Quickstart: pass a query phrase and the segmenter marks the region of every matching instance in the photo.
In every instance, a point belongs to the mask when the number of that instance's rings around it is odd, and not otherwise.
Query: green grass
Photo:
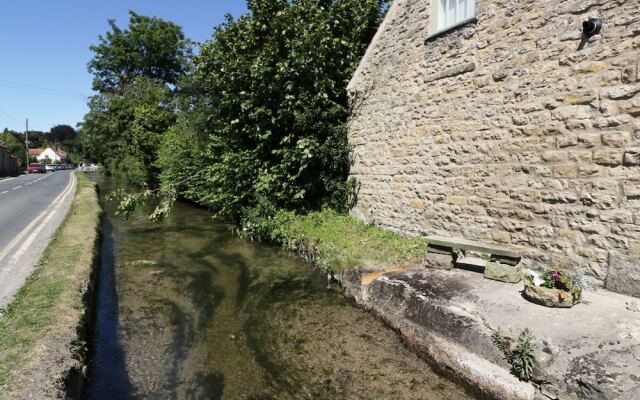
[[[287,248],[296,251],[325,270],[332,270],[338,272],[357,267],[372,268],[394,264],[401,264],[423,258],[427,247],[427,242],[419,238],[410,238],[370,225],[366,225],[352,216],[348,215],[342,215],[330,210],[326,210],[319,212],[314,212],[304,215],[296,215],[291,212],[278,212],[274,218],[269,222],[270,239],[281,244]]]
[[[33,273],[11,303],[0,321],[0,391],[3,399],[19,397],[15,391],[22,390],[34,373],[33,369],[41,370],[52,367],[49,363],[55,364],[61,354],[72,354],[79,343],[70,343],[75,339],[78,326],[85,312],[82,295],[88,284],[93,266],[99,224],[100,208],[94,185],[83,173],[77,173],[78,183],[76,195],[68,214],[50,242]],[[55,385],[59,382],[33,382],[39,386]],[[65,376],[50,377],[55,380]]]

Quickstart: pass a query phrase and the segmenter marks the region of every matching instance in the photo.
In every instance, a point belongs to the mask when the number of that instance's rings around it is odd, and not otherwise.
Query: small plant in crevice
[[[532,344],[534,337],[527,327],[520,333],[514,347],[511,339],[505,337],[499,329],[492,334],[492,339],[497,348],[504,354],[506,360],[511,366],[511,373],[523,381],[530,381],[532,377],[533,373],[535,356]]]
[[[88,345],[86,341],[82,339],[77,338],[70,343],[69,348],[75,359],[80,360],[86,360],[88,352]]]

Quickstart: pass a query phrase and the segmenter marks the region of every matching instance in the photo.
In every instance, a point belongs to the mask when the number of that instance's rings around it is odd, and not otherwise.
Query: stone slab
[[[640,377],[640,316],[627,308],[627,303],[635,298],[603,290],[584,293],[582,302],[570,309],[548,308],[527,301],[520,295],[524,285],[509,285],[484,278],[480,274],[458,269],[447,271],[417,268],[387,274],[366,286],[361,286],[358,278],[352,284],[346,279],[345,289],[348,295],[355,298],[357,302],[376,313],[399,330],[409,344],[440,366],[453,372],[472,384],[477,384],[483,393],[502,399],[530,399],[530,392],[515,378],[511,381],[487,377],[487,371],[499,369],[508,373],[509,367],[491,340],[492,333],[499,329],[509,338],[514,339],[527,327],[533,334],[536,363],[534,377],[536,381],[545,382],[537,386],[538,393],[553,393],[556,399],[587,400],[608,400],[634,398]],[[434,337],[446,344],[434,350]],[[462,366],[458,360],[466,359]]]
[[[508,283],[519,283],[522,279],[523,273],[521,267],[498,263],[496,262],[488,262],[485,267],[484,274],[485,278]]]
[[[436,269],[451,270],[454,266],[454,258],[452,254],[427,253],[426,258],[427,267]]]
[[[475,62],[469,62],[449,68],[443,71],[425,76],[424,82],[427,83],[454,76],[474,71],[476,67]]]
[[[472,266],[481,268],[485,268],[488,262],[488,261],[484,259],[479,257],[469,256],[465,256],[456,260],[456,265],[459,265],[457,264]]]
[[[430,244],[436,246],[457,248],[462,250],[473,251],[495,255],[505,256],[512,258],[522,258],[522,249],[509,246],[502,246],[483,243],[466,239],[446,237],[434,235],[435,236],[429,236],[425,238]]]
[[[428,253],[447,254],[453,254],[454,252],[452,248],[450,247],[445,247],[434,245],[429,244],[427,250]]]
[[[621,293],[637,297],[640,297],[640,268],[637,267],[640,265],[640,256],[633,256],[624,254],[614,251],[610,251],[608,256],[609,262],[609,266],[608,273],[605,284],[608,289]]]
[[[636,400],[640,399],[640,386],[637,386],[637,387],[623,394],[615,399],[616,400]]]
[[[505,264],[515,266],[519,264],[521,260],[521,258],[513,258],[505,256],[493,255],[490,257],[490,261],[497,262],[503,264]]]

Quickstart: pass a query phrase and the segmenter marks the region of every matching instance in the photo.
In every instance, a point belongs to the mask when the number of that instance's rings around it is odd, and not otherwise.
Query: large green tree
[[[186,74],[192,47],[191,41],[186,39],[181,28],[172,22],[153,17],[149,17],[137,14],[133,11],[129,11],[130,17],[128,29],[119,28],[113,19],[108,21],[111,29],[105,36],[99,36],[99,43],[90,47],[95,56],[88,64],[89,72],[94,74],[93,89],[102,93],[106,92],[119,91],[132,84],[141,76],[163,84],[176,85],[181,77]]]
[[[196,61],[196,72],[185,87],[190,102],[183,119],[166,138],[160,159],[165,185],[180,181],[183,195],[210,207],[224,217],[241,218],[245,211],[265,203],[277,208],[306,209],[327,206],[344,210],[354,186],[347,181],[350,164],[350,151],[347,140],[346,123],[349,112],[346,93],[347,84],[379,24],[386,2],[381,0],[250,0],[248,4],[250,12],[236,20],[228,17],[226,22],[217,28],[212,39],[204,44]]]
[[[49,143],[61,143],[69,141],[73,141],[76,137],[77,133],[74,128],[68,125],[54,125],[50,130],[48,137]]]
[[[114,21],[109,21],[112,30],[100,38],[100,43],[90,48],[96,54],[89,64],[89,71],[94,74],[94,89],[99,92],[89,100],[89,111],[81,125],[83,146],[86,158],[99,162],[110,172],[124,176],[131,182],[139,185],[155,183],[158,173],[156,165],[159,146],[165,133],[175,122],[176,112],[173,102],[179,81],[190,69],[191,42],[185,38],[181,28],[171,22],[139,15],[131,11],[128,29],[117,28]]]
[[[172,94],[169,89],[146,78],[140,78],[132,85],[125,86],[121,94],[100,94],[92,97],[89,104],[90,109],[81,126],[85,156],[89,159],[99,162],[110,172],[121,176],[138,185],[154,184],[159,171],[156,166],[158,148],[166,131],[174,124],[176,116],[171,102]]]

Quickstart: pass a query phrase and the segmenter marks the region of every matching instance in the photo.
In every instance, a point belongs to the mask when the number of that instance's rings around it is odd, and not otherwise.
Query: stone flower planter
[[[534,303],[549,307],[560,308],[571,308],[579,302],[581,297],[581,291],[568,291],[557,289],[553,289],[536,286],[528,282],[525,283],[524,296],[526,299]]]

